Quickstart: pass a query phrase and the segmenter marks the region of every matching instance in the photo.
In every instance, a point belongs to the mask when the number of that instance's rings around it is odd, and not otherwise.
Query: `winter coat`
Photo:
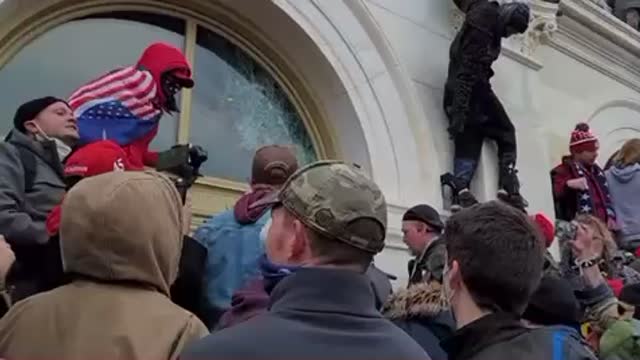
[[[571,328],[563,326],[539,327],[525,327],[517,317],[504,313],[493,313],[485,316],[457,330],[454,336],[444,341],[442,345],[449,355],[449,360],[548,360],[598,360],[581,339],[577,331]]]
[[[615,220],[615,212],[610,199],[607,196],[608,190],[605,186],[601,186],[599,181],[604,180],[602,171],[596,163],[589,168],[579,165],[585,173],[589,188],[588,192],[590,195],[592,204],[586,209],[580,209],[581,196],[579,191],[572,189],[567,186],[568,181],[579,177],[574,170],[575,163],[571,156],[566,156],[562,158],[562,163],[554,168],[550,173],[552,182],[553,195],[556,213],[556,218],[568,221],[573,221],[578,213],[587,213],[596,216],[606,224],[609,219]]]
[[[270,293],[280,280],[287,276],[284,271],[279,270],[277,265],[265,266],[264,262],[266,259],[266,255],[261,261],[262,276],[252,279],[243,287],[234,293],[232,299],[231,308],[222,315],[219,322],[215,328],[222,329],[233,326],[246,321],[267,311],[269,305]],[[370,281],[374,296],[377,309],[381,309],[384,304],[392,293],[392,286],[390,280],[390,275],[382,271],[372,264],[366,273]],[[292,268],[287,268],[285,271],[297,271]]]
[[[451,127],[455,130],[461,130],[464,123],[468,123],[477,111],[478,107],[483,105],[481,99],[478,94],[492,93],[490,81],[494,74],[491,66],[499,57],[501,50],[501,37],[498,31],[500,18],[499,13],[499,5],[496,1],[478,0],[470,0],[465,4],[466,14],[465,21],[451,45],[449,54],[450,58],[448,73],[443,100],[445,112],[452,122]]]
[[[207,254],[207,250],[199,243],[189,236],[184,236],[180,258],[178,275],[176,280],[172,285],[170,291],[172,301],[176,304],[196,315],[200,319],[205,322],[212,316],[202,307],[201,298],[203,291],[203,285],[202,281],[204,274],[205,263]]]
[[[446,245],[443,238],[438,238],[429,244],[424,250],[420,256],[415,259],[410,260],[408,264],[409,276],[409,283],[412,284],[423,282],[428,282],[435,281],[442,284],[442,279],[445,261]]]
[[[6,141],[0,144],[0,177],[2,181],[0,187],[0,229],[7,240],[12,246],[33,245],[47,243],[48,235],[45,228],[45,221],[48,214],[63,198],[65,191],[65,185],[63,179],[63,170],[61,162],[58,158],[55,142],[39,142],[16,130],[12,130]],[[35,177],[33,181],[33,187],[25,193],[25,171],[18,147],[26,149],[33,154],[36,161]]]
[[[36,295],[16,304],[0,321],[0,357],[15,359],[175,359],[186,344],[207,334],[205,326],[192,314],[171,302],[169,295],[170,286],[177,277],[182,240],[183,219],[181,199],[172,182],[164,176],[150,172],[113,172],[82,180],[69,192],[63,204],[61,228],[61,250],[65,272],[75,275],[70,284]]]
[[[439,342],[453,335],[455,324],[452,316],[443,300],[439,286],[427,283],[418,283],[411,286],[407,289],[395,293],[386,304],[384,310],[384,315],[408,334],[426,351],[433,360],[447,359],[447,355],[441,347]]]
[[[253,192],[242,197],[233,210],[228,210],[213,216],[195,231],[194,238],[207,249],[208,253],[206,261],[204,277],[204,300],[205,306],[215,312],[222,312],[230,308],[233,293],[242,287],[250,280],[260,275],[258,261],[264,253],[264,246],[260,240],[260,231],[270,217],[270,212],[265,209],[257,214],[247,210],[254,201],[246,201]],[[217,319],[212,319],[208,325],[212,328]]]
[[[613,205],[616,213],[619,227],[618,238],[618,243],[623,247],[635,247],[640,246],[640,212],[640,164],[634,164],[622,168],[615,166],[606,171],[606,174]]]
[[[181,356],[181,360],[200,359],[232,359],[237,360],[260,359],[319,359],[377,359],[381,360],[428,359],[427,354],[404,332],[382,317],[375,307],[375,301],[369,280],[365,275],[347,270],[320,268],[302,268],[280,281],[271,294],[269,311],[248,321],[215,333],[189,347]]]
[[[41,264],[48,251],[47,243],[49,236],[44,225],[48,214],[63,198],[65,191],[62,165],[58,157],[54,141],[39,142],[16,130],[12,130],[6,141],[0,144],[0,232],[7,240],[16,254],[16,263],[8,281],[14,288],[14,299],[21,299],[36,292],[40,287]],[[30,157],[31,165],[21,155],[20,149]],[[27,176],[31,176],[31,184],[27,184]]]

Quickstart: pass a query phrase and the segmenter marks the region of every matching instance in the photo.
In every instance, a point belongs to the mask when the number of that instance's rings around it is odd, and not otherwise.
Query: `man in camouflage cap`
[[[258,206],[270,203],[272,220],[266,239],[266,253],[272,263],[286,265],[289,272],[271,291],[269,312],[235,326],[217,332],[191,346],[180,358],[184,360],[205,358],[256,359],[295,359],[356,358],[430,359],[420,346],[401,330],[383,318],[377,310],[369,279],[365,274],[375,255],[383,249],[387,222],[386,202],[380,188],[357,167],[334,161],[320,161],[300,169],[290,177],[281,190],[265,199]]]

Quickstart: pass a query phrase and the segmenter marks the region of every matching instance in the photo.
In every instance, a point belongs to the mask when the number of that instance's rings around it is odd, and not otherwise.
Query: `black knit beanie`
[[[51,96],[47,96],[29,101],[21,105],[17,110],[14,117],[14,127],[21,132],[25,132],[26,130],[24,124],[28,121],[32,120],[37,117],[37,115],[49,106],[55,103],[60,102],[67,104],[65,100],[62,100]]]
[[[520,33],[524,33],[527,29],[529,23],[530,17],[530,10],[528,4],[517,2],[500,5],[499,20],[502,27],[503,28],[510,26],[516,29]]]
[[[581,312],[579,303],[573,292],[571,285],[566,279],[550,276],[545,276],[542,279],[538,288],[532,295],[527,308],[522,317],[536,324],[549,326],[556,325],[564,325],[572,327],[578,327],[581,319]]]
[[[634,284],[628,285],[623,287],[619,297],[620,300],[628,304],[635,306],[635,311],[634,318],[640,319],[640,284]]]

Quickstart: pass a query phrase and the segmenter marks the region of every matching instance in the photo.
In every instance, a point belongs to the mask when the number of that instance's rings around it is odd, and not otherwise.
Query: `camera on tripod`
[[[186,194],[189,188],[194,184],[198,177],[202,176],[199,171],[201,166],[208,158],[208,153],[202,146],[187,144],[174,145],[170,150],[159,153],[156,169],[159,171],[167,172],[178,177],[174,181],[184,203],[186,198]]]

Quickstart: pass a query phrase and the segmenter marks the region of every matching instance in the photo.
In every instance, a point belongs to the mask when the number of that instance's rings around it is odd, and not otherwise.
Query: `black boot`
[[[453,213],[458,212],[463,209],[471,207],[479,203],[475,197],[470,191],[469,189],[464,189],[457,194],[458,202],[451,207],[451,212]]]
[[[520,210],[525,211],[529,204],[526,200],[520,193],[520,184],[517,175],[518,172],[515,168],[515,163],[512,162],[501,166],[500,170],[499,189],[497,195],[498,199]]]
[[[475,197],[469,190],[469,184],[463,180],[454,176],[450,172],[441,176],[441,185],[450,187],[452,194],[452,205],[450,209],[452,213],[458,212],[464,208],[470,207],[478,203],[477,199]]]

